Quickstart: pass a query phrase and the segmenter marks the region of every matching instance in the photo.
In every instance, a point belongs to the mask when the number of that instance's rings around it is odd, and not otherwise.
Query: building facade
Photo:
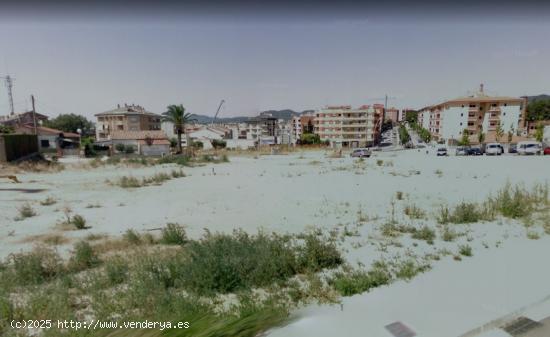
[[[291,121],[291,125],[293,142],[294,143],[301,138],[302,134],[307,133],[314,133],[314,124],[315,114],[305,114],[298,116],[294,116]]]
[[[373,106],[364,106],[354,109],[350,106],[330,106],[315,113],[314,124],[314,132],[319,135],[322,141],[329,141],[331,146],[336,147],[357,147],[372,146],[378,138],[383,110],[377,109]]]
[[[115,131],[150,131],[161,130],[161,116],[157,114],[147,111],[142,107],[138,105],[129,105],[125,104],[124,107],[120,105],[115,109],[96,114],[94,115],[97,119],[96,126],[96,137],[98,141],[110,139],[111,134]]]
[[[523,131],[525,124],[527,102],[525,98],[506,97],[485,95],[482,85],[479,92],[476,95],[449,100],[441,103],[426,107],[420,110],[418,116],[418,123],[423,127],[429,130],[435,139],[451,140],[452,139],[457,140],[461,138],[465,129],[470,136],[476,135],[482,132],[487,135],[491,135],[495,134],[499,126],[504,133],[511,131],[515,133]]]

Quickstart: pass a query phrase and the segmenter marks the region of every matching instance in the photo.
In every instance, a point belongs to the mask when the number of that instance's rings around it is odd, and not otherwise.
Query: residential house
[[[96,126],[96,138],[98,141],[109,140],[112,132],[117,131],[148,131],[161,130],[161,116],[146,110],[141,106],[137,105],[130,105],[124,104],[124,106],[118,105],[116,109],[96,114],[95,115],[97,119]]]
[[[41,126],[34,127],[34,125],[26,124],[15,127],[16,133],[23,134],[37,134],[38,138],[39,151],[44,152],[55,151],[59,140],[61,147],[65,150],[65,154],[68,154],[69,149],[78,149],[80,146],[80,135],[76,133],[66,132],[59,130]],[[78,151],[72,151],[72,154],[78,154]]]

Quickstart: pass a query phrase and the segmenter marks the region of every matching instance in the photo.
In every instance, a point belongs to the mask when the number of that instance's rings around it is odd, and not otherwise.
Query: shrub
[[[414,205],[407,205],[404,210],[404,213],[412,219],[421,219],[425,217],[426,215],[425,211],[413,204]]]
[[[110,285],[115,285],[123,283],[127,280],[129,271],[129,267],[127,263],[123,259],[119,258],[114,258],[109,260],[105,264],[105,273],[107,280]]]
[[[390,271],[385,263],[377,263],[370,271],[356,270],[347,273],[343,272],[339,272],[329,279],[329,284],[333,286],[342,296],[350,296],[368,291],[373,288],[388,284],[392,281],[392,277]]]
[[[130,177],[124,176],[120,178],[117,184],[118,185],[123,188],[137,188],[142,186],[141,182],[136,178],[134,177]]]
[[[76,214],[78,215],[74,215],[71,220],[71,224],[77,229],[79,230],[86,229],[86,221],[84,217],[80,215]]]
[[[439,223],[443,224],[452,223],[473,223],[485,220],[485,221],[494,220],[494,215],[491,208],[486,205],[482,207],[475,203],[461,202],[452,210],[450,210],[446,207],[441,207],[438,219]]]
[[[81,241],[75,244],[73,254],[70,259],[69,264],[69,268],[73,271],[81,271],[98,265],[100,261],[96,253],[93,248],[87,241]]]
[[[222,140],[214,139],[211,142],[212,146],[216,149],[226,148],[226,141]]]
[[[443,229],[442,237],[443,241],[449,242],[454,241],[457,236],[458,238],[458,234],[452,229],[447,226],[446,225]]]
[[[127,154],[133,154],[135,151],[135,147],[132,145],[126,145],[124,149],[124,152]]]
[[[465,256],[471,257],[473,255],[472,250],[472,248],[468,245],[460,245],[459,248],[459,254]]]
[[[330,239],[317,235],[314,233],[307,233],[304,238],[305,245],[301,247],[301,250],[298,263],[303,270],[307,270],[315,272],[327,268],[333,268],[343,263],[343,259],[334,242]]]
[[[9,262],[8,267],[10,267],[14,274],[16,284],[26,285],[33,284],[39,284],[52,279],[63,272],[63,267],[59,256],[53,249],[37,248],[30,252],[14,254],[10,255],[8,259]]]
[[[436,238],[436,234],[435,231],[427,226],[423,226],[421,229],[416,231],[412,233],[412,238],[414,239],[427,241],[429,244],[433,244],[434,239]]]
[[[55,204],[58,201],[52,197],[50,196],[48,197],[44,200],[39,203],[43,206],[47,206]]]
[[[548,197],[549,190],[547,185],[543,185],[535,186],[532,191],[528,191],[524,187],[517,185],[513,187],[508,183],[504,188],[500,190],[494,198],[490,198],[489,204],[497,210],[501,214],[506,217],[513,218],[517,218],[524,217],[530,214],[540,205],[548,205],[549,200]]]
[[[19,216],[15,218],[16,222],[18,220],[22,220],[27,218],[32,217],[36,215],[36,213],[32,207],[29,203],[25,203],[19,208],[18,209]]]
[[[174,163],[183,166],[188,166],[190,161],[190,157],[187,155],[172,155],[168,156],[165,156],[161,158],[156,162],[159,164],[165,164]]]
[[[142,243],[141,237],[140,236],[136,231],[132,229],[128,229],[124,234],[122,239],[129,243],[134,245],[138,245]]]
[[[119,143],[115,145],[115,148],[117,152],[124,152],[126,147],[124,144],[120,143]]]
[[[395,274],[397,278],[408,280],[412,279],[418,274],[426,271],[430,269],[430,265],[426,264],[420,264],[414,260],[410,259],[408,260],[399,262],[397,265],[397,269]]]
[[[402,200],[403,198],[403,192],[401,191],[397,191],[396,194],[396,199],[398,200]]]
[[[181,225],[174,223],[168,223],[166,227],[162,231],[161,240],[159,241],[163,244],[176,245],[183,245],[188,241],[186,233],[184,229]]]

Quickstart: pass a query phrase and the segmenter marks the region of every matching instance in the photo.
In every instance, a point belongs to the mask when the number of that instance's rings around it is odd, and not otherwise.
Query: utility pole
[[[7,75],[5,78],[7,90],[8,90],[8,94],[10,107],[10,113],[13,117],[14,113],[14,109],[13,96],[12,90],[13,86],[13,78],[12,80],[11,76]]]
[[[31,99],[32,107],[33,118],[34,134],[37,135],[37,128],[36,117],[35,104],[35,100],[33,95],[31,95]]]

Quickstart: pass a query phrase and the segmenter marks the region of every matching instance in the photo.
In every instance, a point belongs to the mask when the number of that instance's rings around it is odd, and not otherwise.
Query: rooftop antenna
[[[6,75],[8,76],[3,77],[5,81],[5,84],[7,88],[9,101],[10,107],[10,115],[14,116],[14,110],[13,95],[12,91],[13,85],[13,79],[10,75]]]

